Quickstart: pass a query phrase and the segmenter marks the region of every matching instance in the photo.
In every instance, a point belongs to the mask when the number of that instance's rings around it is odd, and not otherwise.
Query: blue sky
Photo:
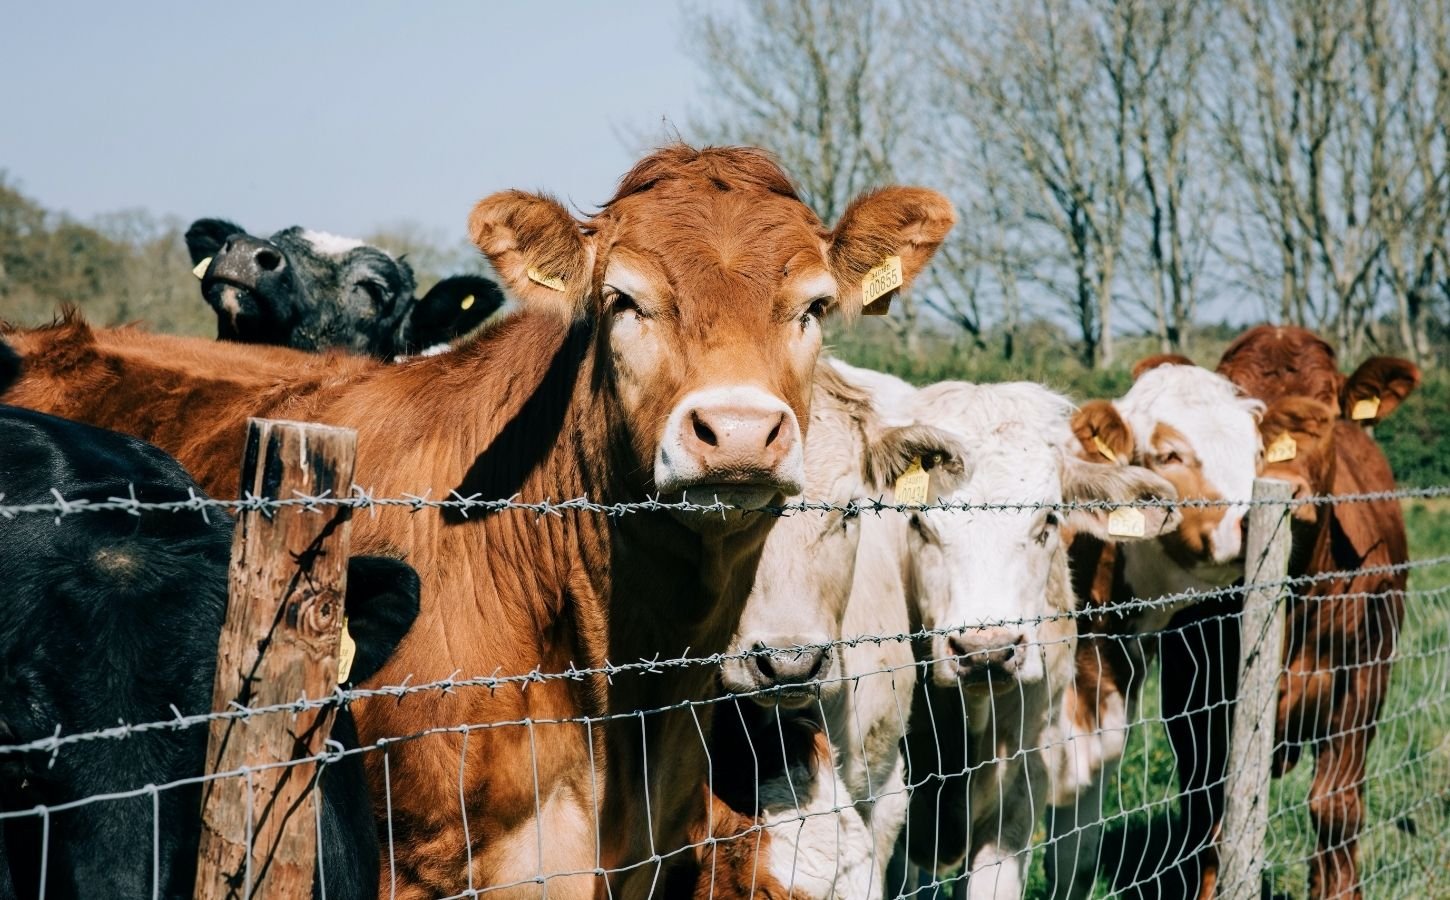
[[[702,77],[683,50],[678,0],[411,3],[350,2],[148,3],[48,0],[11,6],[0,31],[0,84],[6,85],[0,141],[0,168],[44,205],[83,217],[135,206],[182,217],[224,216],[261,232],[294,224],[351,235],[405,219],[462,239],[467,211],[480,196],[505,187],[547,189],[586,209],[604,200],[636,154],[629,135],[657,132],[663,117],[683,125]]]

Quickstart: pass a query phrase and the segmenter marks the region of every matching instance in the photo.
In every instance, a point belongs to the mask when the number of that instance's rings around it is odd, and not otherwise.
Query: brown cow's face
[[[1165,364],[1138,368],[1138,379],[1128,394],[1114,404],[1096,402],[1085,405],[1072,423],[1084,457],[1093,461],[1138,462],[1171,483],[1180,499],[1213,501],[1249,499],[1262,459],[1258,422],[1264,404],[1244,397],[1227,379],[1198,367],[1166,359]],[[1242,551],[1242,521],[1248,507],[1235,504],[1185,508],[1177,530],[1159,539],[1165,553],[1183,570],[1232,565]]]
[[[794,193],[784,175],[759,151],[736,148],[697,150],[677,146],[653,153],[626,175],[615,198],[588,223],[578,223],[555,202],[514,191],[480,201],[470,220],[474,238],[525,305],[595,322],[603,391],[634,457],[640,490],[754,508],[800,490],[804,479],[801,447],[823,317],[838,308],[850,313],[860,306],[862,277],[889,256],[900,256],[904,282],[920,272],[953,223],[949,202],[933,191],[893,187],[862,198],[850,207],[834,231],[827,231]]]

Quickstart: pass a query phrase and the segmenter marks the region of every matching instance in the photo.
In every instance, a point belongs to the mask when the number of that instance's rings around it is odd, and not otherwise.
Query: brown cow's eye
[[[609,293],[608,298],[613,311],[617,314],[632,312],[641,318],[645,316],[635,299],[629,295],[616,290]]]
[[[1178,464],[1182,462],[1182,457],[1177,451],[1168,451],[1163,453],[1159,454],[1158,459],[1161,464],[1167,465]]]
[[[819,322],[823,320],[832,300],[828,297],[816,298],[801,316],[800,323],[803,328],[809,325],[812,321]]]

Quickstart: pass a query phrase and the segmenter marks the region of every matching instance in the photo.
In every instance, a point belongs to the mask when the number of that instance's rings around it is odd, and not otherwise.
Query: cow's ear
[[[1369,425],[1374,425],[1386,418],[1420,383],[1421,373],[1417,366],[1407,360],[1391,357],[1372,357],[1364,362],[1347,378],[1341,391],[1341,409],[1345,417]]]
[[[1097,504],[1125,504],[1148,501],[1171,501],[1177,499],[1177,491],[1167,480],[1145,468],[1137,466],[1108,466],[1066,457],[1063,478],[1063,498],[1068,503]],[[1090,507],[1085,509],[1073,509],[1068,514],[1066,526],[1076,533],[1085,533],[1106,541],[1149,540],[1177,529],[1182,516],[1178,509],[1167,506],[1123,507],[1117,511]]]
[[[192,263],[198,264],[207,259],[215,256],[229,237],[238,234],[246,234],[245,229],[230,221],[213,218],[204,218],[194,221],[186,232],[184,237]]]
[[[1262,476],[1288,481],[1293,486],[1295,499],[1313,496],[1330,488],[1328,484],[1311,484],[1311,479],[1322,482],[1327,475],[1327,456],[1333,452],[1332,442],[1337,414],[1333,408],[1309,397],[1291,396],[1277,399],[1266,406],[1259,428],[1265,452],[1265,468]],[[1312,504],[1300,504],[1293,507],[1292,514],[1298,521],[1317,522],[1319,506]]]
[[[446,343],[475,329],[504,304],[505,298],[498,286],[490,279],[475,275],[461,275],[442,279],[415,303],[409,317],[408,341],[416,352],[436,345]]]
[[[882,287],[894,283],[894,260],[899,259],[900,281],[899,286],[886,288],[886,293],[906,287],[923,270],[954,224],[956,217],[950,201],[940,193],[924,188],[892,186],[863,195],[849,205],[829,237],[829,265],[838,284],[838,304],[848,316],[860,311],[863,303],[863,281],[869,277]]]
[[[569,322],[582,314],[589,291],[594,247],[576,219],[556,199],[516,190],[495,193],[476,204],[468,220],[471,239],[488,257],[507,288],[529,308],[552,311]]]
[[[898,479],[916,463],[928,474],[931,489],[934,494],[950,492],[965,473],[965,451],[959,439],[948,433],[930,426],[911,424],[884,428],[869,440],[867,466],[869,488],[879,492],[894,489]]]
[[[1144,373],[1154,368],[1165,365],[1196,365],[1192,360],[1182,354],[1156,354],[1141,359],[1132,367],[1131,376],[1135,381]]]
[[[1109,401],[1095,400],[1084,404],[1073,417],[1071,427],[1080,444],[1079,456],[1091,462],[1125,464],[1131,461],[1135,447],[1134,435],[1129,425]]]
[[[354,556],[349,559],[345,603],[349,632],[357,647],[348,681],[361,683],[376,674],[388,660],[413,624],[419,612],[420,580],[414,568],[401,560],[377,556]]]

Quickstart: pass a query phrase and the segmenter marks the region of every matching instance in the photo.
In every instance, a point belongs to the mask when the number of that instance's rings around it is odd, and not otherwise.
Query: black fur
[[[479,276],[457,276],[441,281],[419,301],[410,265],[371,245],[319,247],[300,226],[284,229],[266,238],[250,235],[239,225],[222,219],[199,219],[187,230],[186,241],[193,263],[208,261],[201,277],[202,295],[217,314],[219,339],[286,346],[312,351],[340,348],[384,358],[416,353],[471,331],[502,305],[504,296],[493,282]],[[463,309],[464,299],[474,297]]]
[[[215,509],[206,521],[197,512],[88,512],[59,518],[23,514],[0,524],[0,745],[101,729],[117,724],[161,721],[210,709],[217,643],[225,613],[232,519]],[[51,814],[46,895],[50,897],[150,897],[153,877],[153,827],[157,832],[161,897],[191,897],[199,830],[200,790],[191,784],[150,795],[97,802]],[[49,500],[52,486],[69,499],[102,500],[129,492],[148,502],[181,499],[200,490],[172,458],[138,439],[25,410],[0,405],[0,490],[8,504]],[[195,727],[70,744],[56,753],[0,754],[0,810],[22,810],[194,777],[203,772],[207,728]],[[322,861],[329,898],[375,898],[379,847],[360,760],[356,753],[328,766],[322,779]],[[392,558],[356,557],[350,561],[346,607],[358,652],[351,677],[364,680],[386,661],[417,615],[419,582],[412,568]],[[0,899],[37,895],[42,839],[39,817],[6,820],[0,833]],[[333,738],[354,748],[358,739],[346,709],[334,723]]]

